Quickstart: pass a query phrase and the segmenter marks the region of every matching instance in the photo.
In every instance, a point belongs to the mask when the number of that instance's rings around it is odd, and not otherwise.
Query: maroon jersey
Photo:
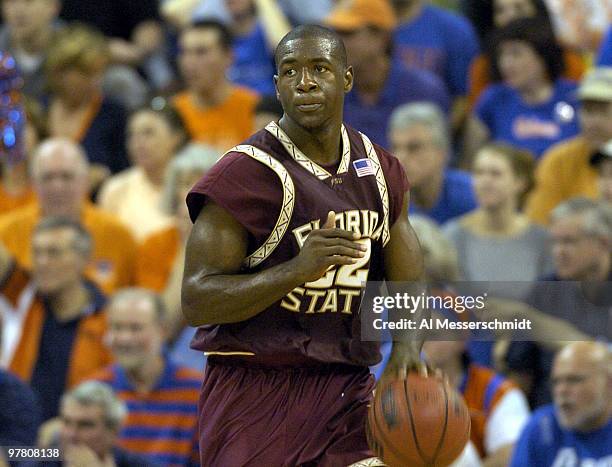
[[[361,325],[358,311],[365,280],[379,281],[384,278],[383,248],[389,238],[389,229],[401,214],[403,196],[409,186],[400,162],[380,147],[372,144],[364,135],[348,127],[342,127],[342,155],[339,162],[332,166],[321,166],[308,159],[291,141],[276,123],[272,123],[244,143],[233,148],[199,181],[186,198],[191,218],[195,220],[206,202],[211,199],[230,213],[249,233],[248,255],[243,264],[243,272],[253,273],[290,260],[298,254],[309,232],[321,226],[330,210],[336,212],[336,227],[360,233],[360,242],[368,246],[367,255],[356,264],[332,267],[321,279],[301,285],[259,314],[243,322],[199,327],[191,346],[210,355],[239,355],[256,363],[267,365],[309,365],[321,363],[340,363],[363,366],[375,365],[380,359],[378,343],[360,341]]]

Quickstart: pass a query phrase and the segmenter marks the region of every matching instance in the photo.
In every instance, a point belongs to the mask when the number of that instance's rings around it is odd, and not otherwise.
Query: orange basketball
[[[368,441],[372,450],[390,467],[441,467],[450,465],[462,452],[469,438],[470,432],[470,419],[468,409],[461,396],[454,390],[438,379],[425,377],[412,373],[404,380],[397,380],[386,383],[377,387],[374,401],[369,411],[367,425]]]

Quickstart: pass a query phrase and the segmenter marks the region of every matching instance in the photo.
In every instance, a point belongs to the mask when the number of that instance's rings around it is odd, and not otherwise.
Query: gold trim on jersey
[[[280,243],[289,226],[295,203],[295,189],[293,181],[284,166],[273,157],[260,149],[250,145],[239,145],[232,148],[223,155],[232,152],[240,152],[247,155],[252,158],[265,165],[275,172],[281,181],[283,192],[283,199],[281,209],[275,226],[269,236],[259,248],[244,259],[243,264],[249,268],[253,268],[265,260],[277,247]]]
[[[360,132],[366,151],[368,158],[372,161],[376,180],[380,196],[383,203],[383,229],[381,238],[384,246],[386,245],[390,237],[389,218],[389,201],[388,190],[383,170],[375,150],[371,142],[367,136]]]
[[[380,459],[376,457],[371,457],[373,458],[362,459],[364,460],[359,461],[348,466],[349,467],[387,467]]]
[[[332,174],[307,157],[291,140],[285,132],[273,121],[264,128],[270,133],[279,140],[290,156],[306,170],[322,181],[332,176]],[[346,173],[349,167],[351,148],[347,130],[344,125],[341,126],[342,146],[343,148],[341,160],[336,174]]]
[[[208,352],[204,352],[204,355],[209,356],[213,355],[226,356],[255,356],[255,353],[251,352],[235,351],[210,351]]]

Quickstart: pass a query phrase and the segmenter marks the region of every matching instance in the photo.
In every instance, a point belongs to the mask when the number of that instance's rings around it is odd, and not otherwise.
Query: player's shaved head
[[[318,25],[302,25],[293,29],[283,37],[277,46],[275,52],[275,62],[278,70],[281,59],[291,41],[302,40],[316,40],[326,44],[326,48],[330,51],[330,54],[337,58],[344,68],[347,66],[347,56],[344,44],[340,36],[334,31],[328,28]]]

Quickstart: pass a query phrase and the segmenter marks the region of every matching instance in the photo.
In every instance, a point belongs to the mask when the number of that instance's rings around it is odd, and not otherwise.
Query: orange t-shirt
[[[133,285],[136,256],[136,242],[127,228],[111,214],[104,212],[88,202],[83,205],[81,223],[91,234],[94,246],[90,263],[87,269],[87,277],[97,284],[105,293],[111,293],[118,288]],[[0,217],[0,240],[20,264],[27,269],[31,269],[32,260],[31,255],[31,241],[34,228],[41,218],[39,205],[36,201],[27,206],[16,210]]]
[[[472,61],[469,72],[469,92],[468,96],[470,106],[473,107],[481,94],[491,82],[490,75],[490,60],[485,54],[481,54]],[[564,50],[565,71],[561,77],[577,82],[581,80],[586,70],[586,64],[579,54],[570,50]]]
[[[543,155],[535,171],[536,184],[534,189],[530,194],[527,200],[525,211],[528,217],[535,222],[544,225],[548,224],[551,211],[559,204],[573,197],[580,196],[596,199],[598,195],[597,181],[598,177],[597,170],[590,163],[592,149],[588,141],[582,135],[556,144]]]
[[[511,390],[517,388],[512,382],[496,374],[493,370],[473,364],[471,364],[468,369],[466,381],[463,391],[463,396],[470,412],[471,424],[470,438],[483,458],[486,454],[484,444],[486,425],[489,417],[500,400]]]
[[[33,190],[29,188],[24,192],[17,196],[12,195],[7,192],[4,188],[2,184],[0,184],[0,215],[6,214],[14,210],[25,206],[35,201],[35,194]]]
[[[187,91],[177,94],[173,101],[174,105],[184,121],[190,135],[193,140],[214,146],[225,151],[247,139],[254,131],[254,112],[259,96],[251,90],[233,85],[230,96],[222,103],[214,107],[202,108],[198,106],[192,94]]]
[[[164,290],[170,277],[178,250],[179,250],[180,236],[178,229],[174,226],[152,234],[140,245],[138,251],[136,269],[136,285],[159,292]]]

